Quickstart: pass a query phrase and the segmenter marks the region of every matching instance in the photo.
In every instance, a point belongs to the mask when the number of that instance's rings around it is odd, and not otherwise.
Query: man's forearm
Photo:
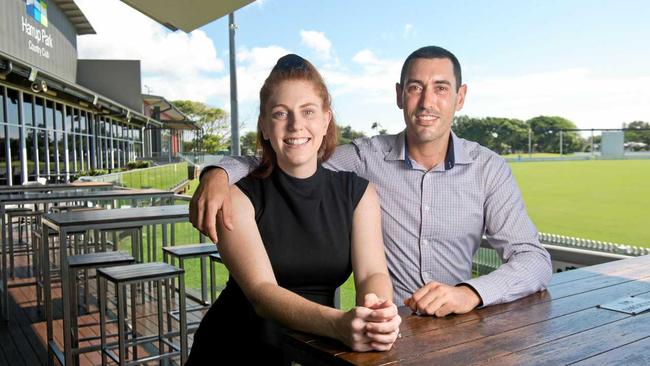
[[[201,173],[201,179],[209,171],[215,168],[221,168],[227,173],[229,185],[231,185],[243,178],[259,165],[259,162],[257,158],[250,156],[225,156],[215,165],[206,166]]]
[[[552,268],[550,260],[547,253],[540,251],[532,251],[515,254],[507,263],[502,264],[498,269],[486,275],[471,279],[465,282],[473,287],[477,292],[481,298],[484,306],[513,301],[546,288],[552,275]]]

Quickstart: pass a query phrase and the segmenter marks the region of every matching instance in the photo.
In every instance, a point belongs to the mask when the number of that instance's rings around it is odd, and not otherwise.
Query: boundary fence
[[[637,256],[650,255],[650,248],[640,247],[616,243],[607,242],[540,232],[539,237],[542,246],[548,250],[552,259],[554,272],[562,271]],[[481,246],[473,258],[474,274],[479,275],[486,274],[498,268],[502,263],[501,259],[496,251],[489,246],[487,240],[483,238]]]

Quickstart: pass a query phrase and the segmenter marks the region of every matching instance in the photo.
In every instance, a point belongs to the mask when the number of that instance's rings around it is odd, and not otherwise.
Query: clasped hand
[[[401,322],[401,318],[398,314],[397,307],[391,300],[378,298],[375,294],[366,294],[362,306],[357,306],[345,313],[339,323],[339,331],[340,339],[353,350],[358,352],[373,351],[386,351],[391,349],[399,334],[399,326]]]
[[[434,315],[438,317],[443,317],[451,313],[460,314],[467,313],[475,308],[479,305],[481,300],[477,294],[467,287],[463,286],[451,286],[433,281],[427,284],[413,293],[411,297],[404,300],[404,304],[410,308],[413,312],[425,315]]]

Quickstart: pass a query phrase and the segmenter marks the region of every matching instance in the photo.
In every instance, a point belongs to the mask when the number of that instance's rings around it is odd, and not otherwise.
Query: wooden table
[[[650,311],[635,315],[604,309],[597,306],[629,296],[637,296],[650,299],[650,256],[642,256],[555,274],[548,290],[528,296],[512,303],[492,306],[473,311],[467,314],[436,318],[413,315],[405,308],[400,308],[403,321],[401,328],[402,338],[397,341],[390,352],[351,353],[340,343],[319,337],[298,333],[287,336],[285,350],[291,359],[302,365],[492,365],[562,365],[566,364],[587,365],[650,365]]]
[[[53,331],[53,308],[51,294],[51,284],[50,267],[48,251],[48,240],[43,240],[42,251],[44,279],[45,303],[45,310],[47,321],[47,338],[48,358],[51,362],[55,355],[61,365],[71,365],[75,363],[72,347],[72,338],[70,330],[71,318],[70,305],[70,297],[76,295],[70,294],[67,250],[67,233],[87,230],[91,228],[95,230],[112,229],[125,229],[149,225],[168,224],[189,221],[189,209],[187,205],[164,206],[129,208],[114,210],[87,211],[44,214],[42,221],[42,237],[47,239],[50,231],[56,231],[59,235],[59,258],[61,265],[61,289],[63,306],[63,319],[64,339],[63,351],[55,341]],[[166,240],[166,230],[163,230],[163,246]]]
[[[85,202],[96,201],[129,200],[133,201],[158,198],[163,199],[172,200],[174,196],[173,192],[154,189],[131,189],[129,190],[120,190],[84,191],[69,190],[46,193],[42,192],[6,193],[0,194],[0,219],[2,250],[0,264],[0,290],[2,290],[0,297],[0,318],[8,321],[8,272],[7,263],[8,249],[9,245],[13,245],[13,238],[9,238],[6,217],[6,208],[10,205],[32,204],[37,205],[50,205],[55,203],[83,201]]]

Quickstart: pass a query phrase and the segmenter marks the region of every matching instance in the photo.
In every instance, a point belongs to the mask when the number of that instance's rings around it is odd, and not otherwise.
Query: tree
[[[257,145],[256,147],[257,139],[257,131],[250,131],[240,137],[241,151],[242,155],[256,155]]]
[[[230,125],[227,119],[228,115],[225,111],[219,108],[213,108],[201,102],[186,100],[178,100],[171,103],[202,129],[201,142],[205,151],[209,153],[214,153],[228,149],[230,142]]]
[[[478,118],[469,117],[464,115],[455,117],[452,127],[455,133],[459,136],[478,143],[500,154],[523,152],[527,150],[527,146],[528,128],[525,122],[520,120],[494,117]]]
[[[635,121],[627,124],[627,129],[624,133],[626,142],[632,142],[643,143],[650,147],[650,123],[642,121]]]
[[[346,126],[342,127],[337,125],[338,137],[338,141],[339,145],[351,143],[350,142],[354,139],[363,137],[367,136],[362,132],[353,130],[350,126]]]
[[[568,129],[576,129],[576,125],[569,120],[561,117],[553,116],[539,116],[531,119],[526,122],[533,132],[532,138],[535,152],[541,152],[560,153],[560,132],[562,129],[562,152],[569,153],[582,150],[584,143],[576,131],[565,131]]]
[[[383,126],[378,122],[373,122],[371,129],[376,130],[378,134],[379,135],[383,135],[387,134],[387,129],[383,128]]]

